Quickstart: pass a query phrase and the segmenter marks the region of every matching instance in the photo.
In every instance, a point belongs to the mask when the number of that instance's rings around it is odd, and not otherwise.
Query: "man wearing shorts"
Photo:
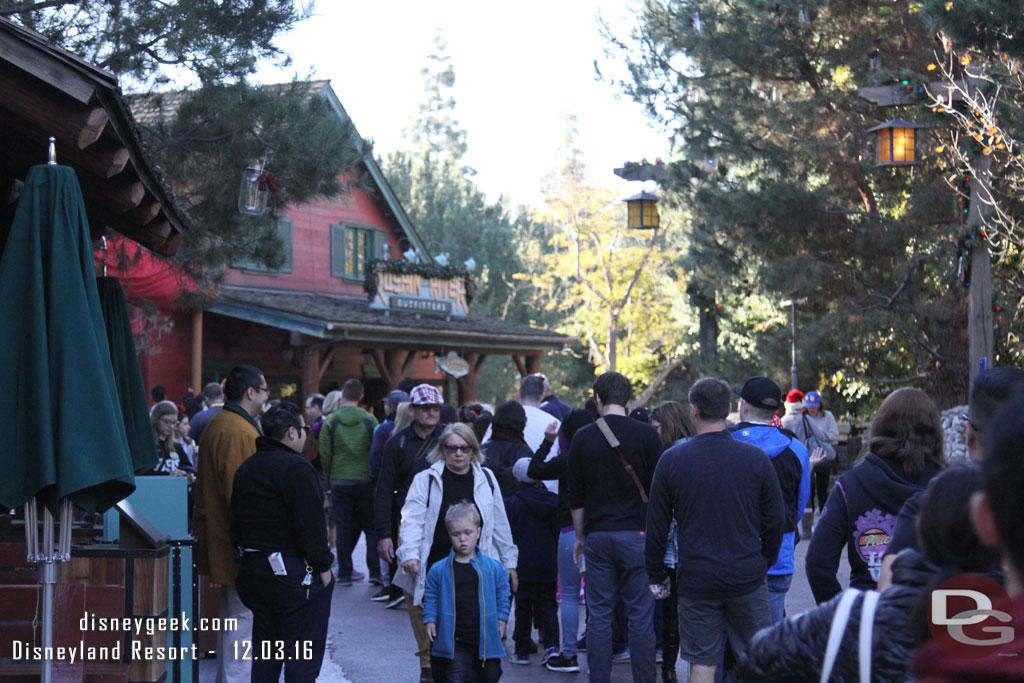
[[[759,448],[732,438],[725,421],[730,409],[731,387],[720,380],[709,378],[698,381],[689,391],[690,411],[698,436],[663,453],[654,474],[649,501],[645,547],[646,567],[653,594],[664,598],[668,583],[664,561],[670,519],[677,521],[680,652],[691,665],[690,682],[713,683],[722,652],[723,624],[738,655],[757,630],[771,625],[769,597],[764,575],[775,562],[784,536],[785,510],[779,482],[768,456]]]

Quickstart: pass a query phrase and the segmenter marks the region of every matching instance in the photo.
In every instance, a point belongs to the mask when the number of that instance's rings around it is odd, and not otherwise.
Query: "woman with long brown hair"
[[[807,554],[806,566],[808,579],[817,602],[825,602],[842,590],[836,576],[843,546],[847,547],[851,570],[850,587],[875,590],[881,568],[882,558],[889,544],[899,510],[907,498],[924,487],[946,464],[943,449],[943,433],[939,413],[933,401],[921,390],[903,387],[887,397],[872,420],[869,441],[869,451],[853,469],[840,476],[827,500],[823,514],[815,528]]]

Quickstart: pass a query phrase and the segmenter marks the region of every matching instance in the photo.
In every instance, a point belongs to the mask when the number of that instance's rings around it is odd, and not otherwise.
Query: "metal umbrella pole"
[[[55,537],[55,523],[54,516],[47,507],[43,504],[43,531],[40,539],[37,500],[34,496],[25,506],[25,514],[27,557],[28,561],[39,564],[43,595],[42,622],[42,645],[44,657],[42,664],[42,683],[52,683],[52,663],[54,604],[55,585],[57,581],[57,563],[69,561],[70,557],[72,523],[71,510],[71,502],[67,497],[59,501],[59,538]]]

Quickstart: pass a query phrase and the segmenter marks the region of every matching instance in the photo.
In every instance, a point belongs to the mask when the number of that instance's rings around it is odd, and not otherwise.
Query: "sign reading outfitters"
[[[1001,646],[1013,641],[1014,636],[1012,603],[1005,589],[995,580],[979,574],[959,574],[949,579],[932,591],[929,606],[929,629],[937,644],[955,656],[963,658],[981,658],[998,652]]]
[[[465,280],[461,278],[446,279],[425,277],[417,274],[407,273],[391,273],[378,270],[375,274],[377,287],[375,296],[370,304],[370,308],[458,316],[466,316],[468,312]]]

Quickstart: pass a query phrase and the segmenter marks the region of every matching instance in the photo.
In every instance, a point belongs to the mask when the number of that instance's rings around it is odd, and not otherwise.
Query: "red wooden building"
[[[367,399],[374,403],[406,377],[439,383],[445,376],[436,370],[435,359],[453,352],[468,363],[469,373],[457,379],[458,397],[446,397],[449,403],[473,401],[477,373],[489,355],[511,355],[522,374],[538,371],[541,355],[566,343],[564,336],[523,325],[471,315],[461,302],[441,296],[441,283],[423,278],[387,278],[373,304],[363,286],[367,263],[374,258],[400,259],[411,248],[428,260],[432,246],[423,243],[372,155],[367,152],[361,164],[373,184],[369,190],[355,189],[338,198],[288,207],[278,226],[286,252],[285,264],[273,272],[258,264],[237,262],[230,266],[215,302],[205,310],[185,311],[166,306],[159,316],[150,319],[140,359],[147,388],[161,383],[176,400],[190,387],[199,392],[203,383],[220,377],[236,363],[247,362],[262,368],[275,397],[296,392],[302,396],[335,388],[352,376],[361,379],[367,387]],[[347,118],[347,114],[327,81],[311,81],[309,90],[327,100],[338,117]],[[159,103],[164,112],[176,106],[173,95],[164,95]],[[120,275],[131,289],[131,268]],[[390,296],[389,287],[403,290]],[[145,110],[136,114],[145,121]]]

